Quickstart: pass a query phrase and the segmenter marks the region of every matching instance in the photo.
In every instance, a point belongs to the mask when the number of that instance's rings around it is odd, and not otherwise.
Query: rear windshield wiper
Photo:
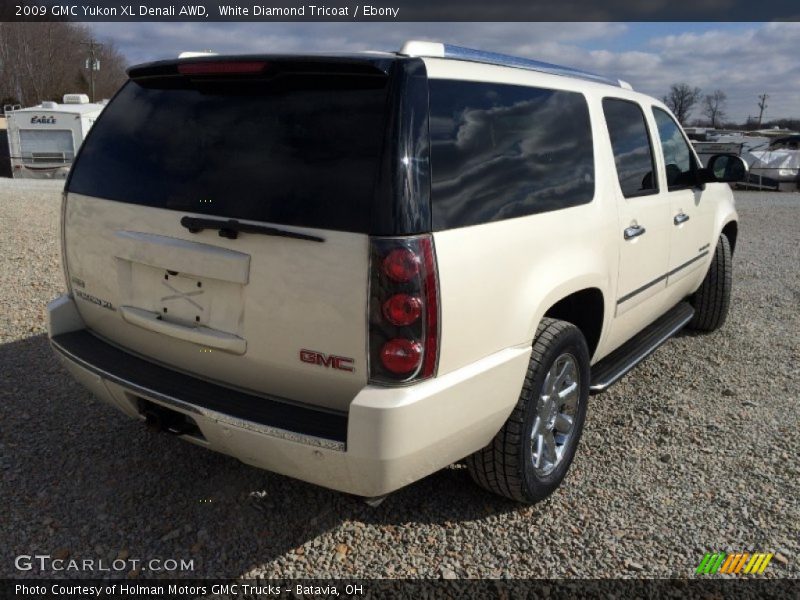
[[[241,232],[283,237],[318,242],[325,242],[324,238],[300,233],[283,230],[263,225],[249,224],[240,222],[232,219],[226,220],[221,220],[184,216],[180,222],[182,226],[188,229],[190,233],[197,233],[207,229],[218,229],[219,236],[230,239],[236,239]]]

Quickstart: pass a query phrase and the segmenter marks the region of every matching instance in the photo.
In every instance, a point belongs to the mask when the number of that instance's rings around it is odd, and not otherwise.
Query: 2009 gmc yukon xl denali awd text
[[[382,496],[464,458],[479,485],[520,502],[534,502],[548,495],[562,482],[578,446],[590,393],[604,390],[686,324],[701,331],[719,328],[728,310],[737,219],[729,183],[743,177],[747,168],[739,158],[719,154],[703,168],[666,106],[618,81],[558,66],[435,43],[408,42],[400,52],[345,55],[195,56],[137,66],[89,133],[66,184],[62,213],[63,264],[69,292],[48,305],[50,342],[68,370],[99,398],[159,429],[265,469],[366,497]]]

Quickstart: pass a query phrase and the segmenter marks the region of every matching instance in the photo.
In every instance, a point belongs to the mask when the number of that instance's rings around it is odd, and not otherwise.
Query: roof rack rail
[[[399,54],[409,56],[432,57],[475,62],[532,70],[540,72],[582,79],[628,89],[633,89],[627,82],[564,66],[498,53],[489,52],[436,42],[412,41],[405,42]]]

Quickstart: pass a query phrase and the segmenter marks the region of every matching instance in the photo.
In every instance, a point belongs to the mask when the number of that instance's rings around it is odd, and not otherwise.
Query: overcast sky
[[[436,40],[492,51],[502,52],[581,68],[627,80],[638,90],[661,98],[673,82],[686,82],[708,93],[721,88],[728,96],[728,118],[739,121],[758,113],[758,95],[766,92],[769,96],[765,119],[800,116],[800,23],[92,23],[92,27],[99,39],[112,39],[132,63],[174,57],[181,51],[209,49],[221,53],[248,53],[383,50],[397,50],[406,39]]]

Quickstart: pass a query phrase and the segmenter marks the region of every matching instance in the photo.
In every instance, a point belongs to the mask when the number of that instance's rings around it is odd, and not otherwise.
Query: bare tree
[[[27,107],[45,100],[59,100],[67,92],[89,92],[88,72],[85,68],[86,52],[84,43],[90,39],[90,30],[84,25],[65,22],[1,22],[0,27],[0,97],[14,99]],[[125,79],[125,60],[111,42],[104,43],[100,55],[101,69],[97,74],[97,97],[110,97]]]
[[[670,91],[662,100],[670,109],[675,115],[681,124],[686,124],[691,114],[693,108],[699,99],[701,94],[700,88],[691,86],[685,83],[679,83],[670,85]]]
[[[726,94],[721,90],[715,90],[712,94],[706,95],[703,100],[703,113],[709,120],[712,128],[716,128],[727,116],[725,109],[727,98]]]
[[[759,96],[759,101],[758,105],[760,110],[758,120],[758,125],[761,126],[764,112],[767,107],[766,101],[769,96],[765,93]]]

